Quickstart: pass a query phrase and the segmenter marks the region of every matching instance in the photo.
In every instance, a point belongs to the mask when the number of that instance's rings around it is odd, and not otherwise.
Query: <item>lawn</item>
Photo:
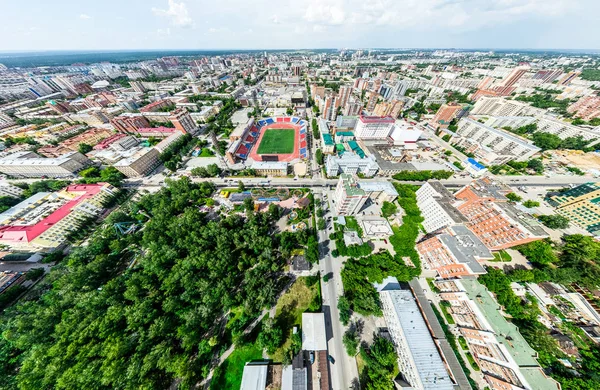
[[[498,252],[493,252],[494,260],[490,260],[492,261],[499,262],[508,262],[512,261],[512,257],[504,250],[502,250]]]
[[[224,361],[222,365],[217,368],[214,373],[210,388],[212,390],[240,390],[244,366],[249,361],[262,359],[262,351],[257,345],[251,344],[242,346],[237,347],[231,355]]]
[[[290,154],[294,152],[295,133],[295,129],[267,129],[264,134],[259,145],[257,152],[258,155],[267,154]]]
[[[275,322],[283,328],[286,340],[281,347],[270,356],[274,361],[281,362],[283,358],[283,351],[291,342],[291,337],[294,326],[301,326],[302,313],[307,311],[312,312],[318,311],[321,305],[320,286],[319,279],[316,275],[315,277],[299,277],[290,288],[278,301],[276,307]]]

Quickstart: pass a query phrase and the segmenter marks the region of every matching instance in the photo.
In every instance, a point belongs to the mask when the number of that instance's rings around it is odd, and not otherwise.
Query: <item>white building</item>
[[[380,292],[382,307],[385,320],[397,352],[399,369],[404,380],[415,390],[453,390],[454,386],[447,371],[446,366],[431,335],[428,327],[420,311],[412,292],[408,290],[385,290]]]
[[[0,196],[8,196],[16,198],[20,198],[22,195],[24,191],[22,188],[16,186],[9,183],[5,181],[0,181]]]
[[[137,177],[144,176],[152,172],[160,163],[159,156],[160,154],[156,148],[141,148],[131,156],[123,159],[114,164],[114,167],[128,177]]]
[[[378,172],[379,168],[376,159],[372,156],[366,156],[362,159],[357,153],[346,151],[341,156],[333,155],[327,155],[325,164],[327,176],[336,176],[341,173],[352,174],[361,173],[368,177],[374,176]]]
[[[584,140],[588,140],[590,141],[600,139],[600,133],[594,130],[590,130],[555,119],[546,117],[541,117],[537,122],[538,131],[556,135],[562,139],[581,136]]]
[[[395,123],[395,120],[391,117],[364,116],[360,116],[358,119],[355,130],[355,135],[358,140],[367,140],[386,139],[391,133]]]
[[[15,177],[30,177],[32,178],[45,176],[51,178],[70,177],[88,166],[92,162],[82,154],[77,152],[68,153],[56,158],[44,158],[32,152],[20,152],[9,155],[4,158],[0,159],[0,172]]]
[[[361,210],[368,198],[367,193],[358,186],[358,184],[352,175],[346,174],[342,174],[337,184],[333,199],[335,209],[337,215],[353,215],[357,213]]]
[[[532,106],[526,103],[513,100],[508,100],[501,97],[480,97],[469,114],[476,115],[503,116],[541,116],[545,115],[546,111]]]
[[[464,118],[459,121],[456,135],[452,137],[452,143],[464,148],[469,152],[474,153],[484,164],[491,165],[497,165],[504,164],[513,160],[524,161],[529,159],[542,150],[530,142],[502,130],[492,128],[469,118]]]
[[[452,205],[454,199],[451,193],[438,181],[429,181],[419,188],[416,192],[416,198],[418,206],[424,219],[422,224],[427,233],[432,233],[453,225],[462,223],[467,221],[465,217]]]

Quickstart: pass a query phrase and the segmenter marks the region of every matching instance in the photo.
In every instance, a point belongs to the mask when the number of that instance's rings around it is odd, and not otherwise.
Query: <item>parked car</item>
[[[335,364],[335,360],[331,355],[327,355],[329,356],[327,357],[329,361],[331,364]]]

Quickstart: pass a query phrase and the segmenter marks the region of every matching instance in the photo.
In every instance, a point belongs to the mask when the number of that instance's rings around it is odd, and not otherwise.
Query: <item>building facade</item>
[[[348,215],[355,215],[360,211],[369,197],[365,191],[361,189],[353,176],[348,174],[341,174],[333,197],[334,205],[337,214],[345,216]]]

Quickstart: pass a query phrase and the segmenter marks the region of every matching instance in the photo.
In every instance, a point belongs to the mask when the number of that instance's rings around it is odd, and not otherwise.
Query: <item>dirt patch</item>
[[[553,150],[555,160],[557,160],[567,165],[575,166],[579,168],[586,169],[597,169],[600,165],[600,155],[594,152],[583,153],[583,151],[567,150]]]

